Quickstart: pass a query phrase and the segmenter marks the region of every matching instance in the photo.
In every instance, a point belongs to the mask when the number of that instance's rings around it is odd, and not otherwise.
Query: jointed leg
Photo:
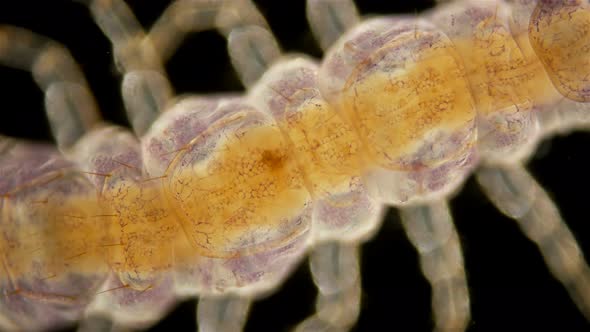
[[[127,6],[120,0],[95,0],[90,3],[90,8],[98,24],[114,45],[116,61],[120,64],[120,70],[125,74],[122,89],[125,105],[134,130],[139,136],[143,135],[153,121],[165,108],[172,95],[172,90],[162,68],[162,62],[168,59],[176,50],[180,43],[188,33],[214,28],[220,30],[230,41],[230,45],[243,46],[245,41],[256,50],[259,58],[266,64],[276,57],[278,48],[273,38],[263,28],[261,33],[255,32],[238,33],[230,37],[230,33],[237,28],[254,26],[267,27],[265,20],[250,1],[240,0],[212,0],[208,1],[190,0],[179,0],[170,5],[154,25],[147,37],[141,27]],[[260,69],[241,66],[242,58],[240,52],[235,57],[230,46],[230,55],[236,67],[242,67],[245,73],[243,80],[248,84],[253,81],[251,77],[258,77]]]
[[[90,91],[83,75],[68,51],[62,46],[54,41],[20,28],[3,26],[0,29],[0,63],[31,72],[39,87],[44,91],[46,108],[51,127],[58,146],[63,151],[69,148],[87,131],[99,122],[100,118],[94,98]]]
[[[242,330],[247,318],[251,300],[239,297],[235,297],[230,295],[218,298],[200,298],[197,311],[198,329],[199,332],[234,332]]]
[[[79,332],[131,332],[131,330],[119,327],[111,320],[107,318],[98,316],[94,316],[86,318],[82,321],[80,323],[76,331]]]
[[[250,26],[242,28],[236,29],[231,32],[228,37],[228,50],[233,66],[238,73],[244,86],[249,87],[253,85],[262,75],[270,65],[274,61],[279,57],[281,52],[277,42],[270,31],[258,26]]]
[[[143,135],[158,116],[165,108],[172,97],[172,89],[163,69],[161,59],[150,40],[146,36],[143,29],[131,11],[122,0],[95,0],[90,2],[89,7],[97,23],[112,43],[116,62],[123,76],[122,93],[127,113],[135,133],[139,136]]]
[[[245,86],[249,88],[262,74],[266,69],[280,54],[280,49],[264,18],[250,0],[178,0],[168,7],[150,31],[149,38],[164,60],[168,59],[176,50],[180,43],[188,33],[212,29],[217,29],[222,35],[228,39],[228,50],[233,65]]]
[[[547,265],[556,279],[560,281],[583,314],[590,319],[590,271],[577,242],[560,215],[557,208],[548,195],[521,165],[513,165],[499,167],[481,168],[477,173],[477,180],[490,199],[501,212],[517,221],[524,234],[539,247]]]
[[[268,26],[264,18],[258,11],[253,3],[249,0],[177,0],[168,7],[150,30],[150,39],[164,61],[171,57],[187,34],[212,29],[218,29],[226,38],[234,28],[249,26],[259,26],[268,30]]]
[[[438,202],[427,205],[401,208],[400,213],[403,225],[410,240],[416,248],[420,256],[422,271],[432,286],[432,306],[434,314],[436,331],[464,331],[470,318],[470,311],[469,298],[460,243],[446,202]]]
[[[355,243],[350,245],[334,242],[330,242],[316,245],[310,255],[310,268],[319,292],[316,302],[316,313],[297,326],[296,331],[348,331],[357,320],[360,310],[361,287],[360,282],[360,270],[358,254],[358,247]]]
[[[307,18],[315,37],[324,51],[328,49],[342,34],[355,25],[361,20],[355,5],[351,0],[308,0],[306,10],[307,14]]]

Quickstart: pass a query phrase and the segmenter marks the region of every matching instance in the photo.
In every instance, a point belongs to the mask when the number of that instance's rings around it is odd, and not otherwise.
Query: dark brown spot
[[[281,154],[276,151],[269,150],[265,150],[262,154],[261,161],[266,165],[268,165],[271,170],[276,171],[282,168],[284,164],[284,158]]]

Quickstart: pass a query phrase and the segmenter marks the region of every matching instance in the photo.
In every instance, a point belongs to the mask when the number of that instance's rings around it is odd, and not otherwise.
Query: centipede
[[[0,123],[0,331],[117,331],[170,329],[208,331],[370,331],[374,330],[459,331],[540,329],[587,330],[590,317],[590,270],[583,255],[588,252],[586,201],[588,128],[590,124],[590,3],[580,0],[466,0],[387,4],[375,1],[329,0],[288,1],[213,0],[137,1],[110,0],[62,0],[49,3],[23,2],[0,5],[0,76],[4,115]]]

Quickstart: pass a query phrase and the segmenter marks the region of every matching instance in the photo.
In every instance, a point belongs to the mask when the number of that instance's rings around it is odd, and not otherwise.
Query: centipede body
[[[469,181],[461,194],[452,204],[465,249],[467,269],[474,303],[473,330],[500,328],[509,324],[513,327],[538,325],[539,327],[571,325],[571,330],[582,330],[587,324],[569,301],[566,294],[551,278],[531,245],[527,244],[510,221],[500,216],[478,192],[473,181]],[[361,331],[380,326],[407,326],[415,330],[429,330],[428,286],[420,275],[414,254],[396,223],[396,214],[391,212],[380,233],[372,242],[364,246],[363,266],[367,272],[363,273],[366,302],[357,329]],[[71,48],[75,58],[81,63],[103,111],[109,119],[117,123],[125,123],[118,92],[118,82],[111,64],[110,47],[82,8],[64,1],[36,11],[26,10],[18,5],[3,12],[2,22],[23,26],[50,36]],[[552,194],[583,247],[588,248],[584,235],[587,229],[585,224],[583,188],[587,187],[588,181],[583,177],[588,165],[584,163],[583,157],[589,138],[587,134],[578,133],[565,138],[556,138],[541,146],[541,150],[528,166]],[[208,55],[188,45],[170,63],[172,78],[183,89],[202,92],[240,89],[235,79],[226,79],[231,72],[223,40],[211,33],[189,39],[186,44],[214,45]],[[25,91],[21,93],[4,93],[6,116],[2,122],[2,134],[33,139],[50,140],[44,118],[41,95],[26,74],[13,70],[2,68],[3,91]],[[307,290],[313,286],[306,278],[305,268],[300,268],[288,282],[284,291],[263,301],[254,308],[247,330],[277,330],[294,324],[308,313],[313,294]],[[292,44],[286,41],[284,46],[318,55],[319,51],[313,45],[305,26],[302,3],[290,10],[269,2],[259,4],[282,42],[281,35],[299,35],[300,41]],[[159,8],[143,9],[143,4],[130,2],[138,16],[146,21],[157,16]],[[301,301],[298,315],[290,316],[295,306],[292,297],[307,292],[308,298]],[[394,10],[369,3],[362,11],[388,13]],[[72,11],[72,22],[55,24],[54,17]],[[174,67],[191,74],[175,78]],[[76,33],[70,33],[70,23],[80,21]],[[292,16],[299,20],[287,28],[283,21],[293,23]],[[32,122],[29,110],[38,114]],[[219,82],[204,77],[220,77]],[[281,12],[291,20],[279,16]]]

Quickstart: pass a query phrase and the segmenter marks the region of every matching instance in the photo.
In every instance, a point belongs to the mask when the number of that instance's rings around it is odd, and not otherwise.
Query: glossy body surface
[[[285,159],[285,155],[291,155],[289,152],[294,150],[293,146],[289,146],[290,142],[283,141],[283,137],[280,132],[287,130],[289,133],[289,137],[293,140],[300,135],[299,137],[305,137],[301,133],[305,132],[308,126],[313,126],[313,122],[319,122],[326,123],[326,121],[322,119],[318,120],[313,114],[315,105],[310,105],[305,109],[309,110],[304,113],[304,117],[297,122],[290,122],[290,124],[295,124],[291,127],[279,122],[279,127],[272,125],[267,125],[270,121],[266,115],[257,117],[257,115],[252,115],[253,119],[250,125],[255,129],[249,132],[250,134],[243,136],[237,135],[235,136],[240,138],[230,139],[225,138],[218,143],[214,144],[220,144],[222,148],[214,149],[217,153],[213,159],[218,159],[217,164],[224,165],[215,171],[216,178],[203,179],[196,183],[194,188],[201,190],[204,189],[212,193],[210,194],[199,193],[203,199],[207,201],[216,200],[216,205],[225,206],[231,206],[237,198],[242,198],[243,193],[238,190],[230,192],[224,192],[223,197],[215,196],[212,186],[219,184],[220,181],[226,181],[230,182],[235,180],[233,173],[243,165],[248,166],[248,169],[259,169],[262,174],[271,174],[267,176],[275,177],[277,172],[283,172],[281,177],[286,174],[293,174],[288,177],[293,181],[281,185],[279,192],[288,192],[288,198],[283,198],[283,202],[288,202],[289,206],[284,207],[290,211],[305,210],[306,203],[313,198],[316,199],[321,198],[323,193],[335,190],[339,186],[342,181],[347,181],[346,176],[355,175],[361,172],[366,165],[366,161],[359,161],[362,160],[379,160],[380,150],[378,150],[380,144],[367,144],[358,149],[366,154],[368,150],[368,155],[373,156],[373,158],[369,157],[357,157],[347,159],[351,164],[337,164],[351,174],[344,175],[344,180],[337,177],[333,178],[327,177],[323,175],[314,174],[314,172],[321,171],[325,171],[327,167],[320,167],[310,162],[303,163],[310,168],[306,171],[302,173],[296,163],[301,161]],[[405,283],[409,282],[416,283],[416,278],[421,281],[420,277],[410,277],[406,280],[399,276],[407,273],[407,271],[403,272],[399,270],[406,270],[416,269],[416,265],[411,263],[406,267],[402,267],[401,263],[395,262],[395,255],[401,251],[412,252],[407,248],[403,248],[401,244],[395,244],[392,242],[399,240],[403,243],[404,242],[403,237],[399,231],[393,223],[386,224],[385,228],[376,241],[385,241],[381,244],[375,243],[373,244],[368,244],[369,253],[373,252],[377,252],[376,258],[377,259],[368,257],[364,262],[367,267],[371,265],[371,260],[375,259],[374,264],[379,265],[383,268],[383,264],[387,265],[391,265],[391,268],[381,270],[381,272],[378,272],[380,276],[387,275],[387,271],[391,271],[391,279],[387,278],[388,279],[376,277],[372,279],[369,277],[365,277],[364,282],[365,283],[364,287],[367,291],[369,303],[365,310],[369,312],[377,306],[379,307],[376,311],[384,310],[380,307],[386,308],[393,302],[398,302],[398,310],[388,308],[387,311],[391,311],[396,312],[396,317],[398,316],[402,319],[407,319],[407,317],[402,317],[406,311],[424,311],[428,312],[427,303],[429,301],[425,300],[422,304],[423,308],[419,308],[421,304],[416,304],[416,310],[407,309],[400,309],[406,307],[403,303],[418,303],[413,298],[411,294],[407,294],[410,296],[405,301],[401,300],[395,295],[393,295],[389,298],[382,298],[382,302],[376,302],[381,304],[379,305],[372,305],[371,302],[375,295],[370,295],[369,290],[374,289],[382,289],[387,290],[396,289],[401,292],[400,287],[403,289]],[[201,206],[195,205],[192,206],[185,200],[183,195],[188,195],[191,193],[184,193],[178,190],[174,190],[175,183],[182,183],[194,175],[193,173],[189,176],[183,173],[186,165],[191,164],[192,169],[191,172],[201,173],[198,172],[208,172],[204,168],[210,164],[201,165],[198,163],[199,159],[188,153],[194,151],[195,151],[197,146],[202,143],[198,139],[191,141],[190,148],[184,151],[181,151],[170,165],[177,166],[175,171],[174,171],[169,184],[165,184],[158,187],[153,187],[147,182],[147,184],[143,184],[144,179],[140,180],[141,185],[135,183],[127,188],[143,188],[140,197],[144,200],[149,201],[149,199],[155,195],[164,195],[177,196],[171,198],[160,200],[168,203],[161,203],[164,204],[178,204],[174,210],[177,211],[191,211],[186,215],[191,215],[191,219],[196,215],[208,216],[202,218],[219,218],[219,220],[225,221],[232,218],[236,218],[244,215],[243,211],[236,212],[233,208],[222,211],[225,213],[229,213],[229,215],[220,214],[219,211],[205,211]],[[111,269],[114,267],[119,266],[120,268],[119,272],[123,274],[127,274],[132,271],[137,274],[143,275],[143,279],[149,279],[149,273],[161,268],[167,268],[169,264],[166,260],[170,257],[161,250],[165,243],[173,242],[177,245],[183,246],[177,239],[181,237],[184,238],[184,233],[182,236],[177,234],[183,233],[180,229],[174,228],[168,234],[164,233],[162,238],[158,238],[154,245],[154,248],[160,251],[146,261],[140,262],[136,262],[136,266],[133,265],[133,259],[129,258],[133,255],[134,250],[143,250],[147,248],[145,242],[141,242],[137,249],[129,248],[125,252],[128,257],[121,260],[125,262],[117,263],[117,258],[119,254],[116,251],[110,254],[109,265]],[[185,252],[189,253],[195,250],[205,257],[218,258],[227,258],[232,256],[232,240],[229,243],[219,240],[223,238],[227,240],[228,236],[231,239],[234,233],[231,229],[226,234],[224,229],[224,233],[213,236],[210,240],[196,237],[192,237],[194,241],[186,246],[184,248]],[[463,217],[467,219],[462,222],[461,211],[461,206],[465,208],[465,212],[473,211],[473,206],[485,206],[487,203],[481,203],[482,197],[475,195],[475,198],[471,197],[463,197],[461,196],[456,204],[457,208],[453,209],[455,213],[458,213],[457,218],[459,221],[459,229],[464,228],[477,234],[479,232],[473,229],[486,226],[477,225],[480,221],[478,220],[481,215],[481,211],[474,211],[476,212],[475,216]],[[488,258],[499,257],[499,265],[494,269],[496,274],[499,271],[503,271],[504,275],[507,279],[515,278],[514,273],[510,272],[510,268],[503,267],[505,259],[509,259],[510,254],[501,254],[503,248],[499,248],[503,241],[504,235],[498,231],[498,235],[490,239],[490,235],[485,235],[484,238],[490,242],[491,248],[485,248],[481,249],[485,255],[486,250],[490,250]],[[473,261],[485,260],[485,258],[477,258],[477,252],[471,254],[469,248],[473,245],[477,244],[478,240],[470,240],[468,235],[463,235],[467,244],[466,254],[467,256],[467,270],[470,271],[469,264],[474,264],[481,266],[475,268],[475,271],[488,271],[485,263],[473,263]],[[264,326],[264,318],[260,317],[269,317],[266,315],[273,315],[268,312],[270,305],[263,303],[259,305],[261,309],[254,308],[254,313],[253,320],[247,328],[255,329],[259,326]],[[205,78],[203,85],[208,87],[204,88],[199,86],[191,87],[191,90],[206,91],[226,90],[233,83],[228,83],[224,81],[218,83],[218,88],[213,85],[207,85],[212,82]],[[62,234],[60,230],[56,229],[57,230],[51,230],[51,238],[61,240],[55,242],[64,243],[68,242],[73,247],[78,245],[74,240],[73,242],[67,237],[74,233],[67,233]],[[67,257],[65,253],[76,251],[81,248],[76,247],[74,251],[71,247],[62,247],[48,243],[44,243],[42,246],[46,249],[56,248],[57,252],[56,256]],[[363,121],[357,121],[366,129],[375,128],[388,122],[381,122],[367,116]],[[479,312],[477,305],[481,301],[477,299],[474,310],[474,323],[473,327],[475,331],[479,325],[487,325],[483,323],[478,323],[485,318],[478,319],[478,314],[482,317],[487,317],[482,308]],[[263,175],[258,179],[252,177],[247,181],[251,181],[246,184],[244,188],[259,188],[260,186],[269,185],[265,181]],[[117,197],[114,193],[112,196],[106,195],[107,203],[97,210],[102,210],[105,206],[111,209],[117,209],[117,204],[121,204],[121,200],[117,199]],[[459,117],[460,121],[450,123],[452,125],[459,122],[461,123],[465,122],[465,119],[473,118],[473,115],[467,116],[464,114],[469,114],[470,108],[466,105],[472,102],[463,100],[458,102],[462,106],[458,108],[468,110],[460,114],[460,116],[465,116],[465,118]],[[466,86],[465,80],[459,75],[458,79],[455,75],[451,80],[452,84],[444,84],[444,87],[452,90],[459,86]],[[108,215],[113,215],[112,211],[98,211],[95,213],[90,213],[94,207],[94,205],[90,204],[91,208],[84,209],[88,216],[103,216],[108,219]],[[79,192],[76,192],[75,197],[76,201],[70,205],[75,207],[86,206],[87,202]],[[69,204],[62,205],[56,202],[55,206],[51,205],[50,211],[49,215],[58,215],[57,210],[62,209],[69,209]],[[449,61],[443,62],[443,68],[451,67],[456,68],[458,65],[456,60],[454,60],[454,56],[442,57]],[[374,321],[368,322],[369,318],[361,318],[358,328],[359,330],[363,330],[363,326],[377,326],[371,324],[379,324]],[[135,208],[132,204],[123,204],[127,213],[133,214],[134,211],[142,211],[145,207],[143,206]],[[252,211],[250,212],[259,217],[265,215],[265,207],[258,207],[254,206]],[[310,149],[303,146],[296,156],[313,160],[311,157],[307,157],[306,154],[309,154]],[[223,121],[242,121],[247,115],[242,116],[239,112],[237,113],[232,113],[235,118],[227,118]],[[575,319],[563,318],[563,321],[575,322],[571,324],[580,324],[575,326],[584,326],[585,322],[579,317]],[[104,98],[108,101],[102,102],[110,105],[102,108],[111,109],[120,109],[116,102],[109,101],[110,98]],[[251,194],[253,199],[258,198],[259,195],[268,195],[268,187],[264,189]],[[24,130],[18,133],[11,132],[10,126],[6,126],[7,130],[6,134],[26,136],[28,130]],[[19,268],[12,268],[13,273],[22,274],[28,274],[29,272],[26,267],[22,267],[22,271],[20,266]],[[197,66],[193,71],[197,74],[189,76],[204,76],[203,69],[204,66]],[[125,182],[118,182],[116,187],[112,191],[113,193],[122,191],[121,188],[125,188]],[[89,264],[94,266],[94,262],[97,262],[96,258],[92,258],[94,254],[87,254],[83,257],[87,257]],[[282,310],[276,310],[281,307],[288,312],[292,306],[290,305],[278,304],[274,310],[279,312]],[[157,219],[163,226],[170,225],[174,224],[176,228],[177,223],[171,223],[166,221],[165,215],[163,218]],[[346,146],[346,135],[344,135],[343,143],[338,143],[333,150],[342,150],[341,147]],[[422,76],[426,75],[425,71],[416,71],[414,75],[416,76],[416,81],[419,81]],[[184,232],[191,234],[191,230],[187,231],[186,228],[189,228],[191,220],[187,220],[181,224],[185,227]],[[254,244],[252,251],[253,253],[257,252],[258,248],[264,248],[264,244]],[[199,226],[193,229],[192,233],[198,235],[204,226]],[[239,188],[239,184],[227,183],[223,187]],[[94,234],[103,230],[97,230],[96,232],[86,229],[79,234],[87,234],[89,233]],[[422,293],[427,292],[427,284],[422,284],[417,286],[426,288],[415,292]],[[571,221],[567,214],[565,214],[566,218],[565,219],[569,221],[573,228],[576,228],[576,221]],[[302,234],[305,230],[294,228],[292,234]],[[370,90],[373,88],[369,84],[377,84],[372,81],[367,81],[367,85],[363,88]],[[185,82],[192,81],[192,77],[182,77],[178,80]],[[86,243],[91,245],[100,241],[89,239],[91,240],[86,239]],[[44,199],[44,196],[38,199],[34,197],[31,200],[31,204]],[[583,232],[575,232],[578,234],[578,238],[584,243],[583,238]],[[92,65],[82,60],[84,70]],[[467,184],[467,191],[473,192],[473,184]],[[393,235],[393,239],[383,239],[384,234],[388,234]],[[540,287],[537,292],[530,291],[535,294],[542,294],[544,287]],[[378,10],[388,11],[388,9],[376,8],[372,9],[368,7],[367,11]],[[581,140],[587,139],[588,138],[582,135],[577,135],[576,139]],[[211,245],[208,247],[202,248],[198,248],[199,245],[206,243]],[[66,44],[69,44],[67,40],[60,40],[58,35],[56,34],[55,38]],[[272,26],[273,24],[272,11],[271,13],[267,13],[270,17],[269,19]],[[109,88],[108,86],[100,93],[107,95]],[[487,224],[487,227],[493,228],[495,224],[492,220],[491,222]],[[280,26],[277,30],[279,40],[281,40],[281,31]],[[396,318],[395,318],[387,324],[397,325]],[[142,4],[137,4],[135,5],[141,14]],[[6,22],[9,23],[23,25],[18,22],[12,22],[9,17]],[[376,250],[371,250],[371,246],[376,247],[380,246],[381,245],[384,247]],[[501,305],[509,305],[502,301],[510,301],[507,299],[497,302]],[[72,11],[79,14],[83,9],[77,8]],[[229,69],[222,65],[221,68],[214,68],[221,71]],[[355,134],[362,132],[362,128],[355,128]],[[138,280],[137,275],[129,277],[129,280]],[[10,231],[20,235],[20,230],[12,229]],[[7,72],[11,75],[15,75],[15,77],[21,77],[15,72]],[[407,325],[412,326],[418,319],[412,323],[408,318]],[[361,113],[356,114],[349,111],[349,116],[354,117]],[[540,268],[540,274],[548,275],[547,272]],[[277,206],[281,207],[281,203],[273,203],[273,209]],[[99,73],[93,73],[89,79],[92,83],[92,75],[101,76]],[[259,147],[264,145],[266,148],[259,151],[255,150]],[[214,43],[217,39],[209,35],[208,37]],[[304,286],[293,286],[290,282],[287,287],[306,287]],[[249,158],[253,159],[251,163],[243,162]],[[323,183],[315,179],[327,179],[325,183]],[[98,268],[90,272],[100,273],[100,269]],[[136,288],[141,289],[142,283],[137,283]],[[140,225],[135,225],[140,230],[146,230]],[[240,131],[236,130],[229,132],[234,135]],[[387,315],[382,316],[391,320],[391,314]],[[293,323],[297,322],[302,317],[297,317],[299,318],[293,319]],[[477,80],[477,74],[474,74],[471,79]],[[542,158],[540,161],[536,161],[533,164],[545,162]],[[84,271],[84,269],[77,265],[76,269],[79,270]],[[386,260],[384,260],[383,254],[388,252]],[[267,11],[275,10],[271,5]],[[441,161],[437,160],[430,161],[434,164]],[[580,169],[579,177],[583,177],[583,173]],[[261,218],[261,220],[272,220],[272,218]],[[569,317],[570,313],[564,313],[564,317]],[[252,228],[252,232],[259,228],[257,223],[256,228]],[[153,235],[148,234],[150,239],[155,239]],[[563,293],[562,296],[566,298],[563,302],[567,302],[567,297]],[[207,61],[212,62],[212,59],[204,59],[203,62]],[[358,135],[350,134],[351,139],[350,140]],[[54,196],[53,199],[60,200],[59,196]],[[155,211],[159,208],[164,208],[161,206],[155,206]],[[239,242],[239,236],[236,236],[235,242]],[[559,196],[555,194],[557,201],[560,202]],[[404,137],[409,137],[411,133],[406,133]],[[505,225],[506,231],[509,231],[510,227]],[[149,11],[146,10],[146,16],[150,16]],[[313,46],[310,46],[312,53],[317,51],[313,50]],[[106,67],[108,68],[108,60],[101,60],[107,63]],[[222,133],[218,133],[219,137],[226,135]],[[577,162],[574,166],[582,168]],[[513,268],[521,263],[515,262]],[[390,149],[389,145],[383,145],[385,148]],[[154,174],[154,178],[158,177],[161,174]],[[262,9],[266,8],[264,3],[261,5]],[[372,100],[368,100],[364,103],[369,103],[373,102]],[[400,131],[399,135],[404,135],[404,131]],[[126,178],[132,178],[132,175],[126,175]],[[291,204],[295,204],[299,208],[294,208]],[[157,15],[156,10],[150,15]],[[236,220],[236,225],[240,225],[239,220]],[[567,142],[572,144],[572,146],[576,144],[576,142]],[[115,228],[118,229],[116,225],[118,222],[114,221]],[[390,258],[389,256],[389,252],[394,252]],[[109,92],[115,94],[116,94],[117,89],[113,89],[115,92]],[[42,29],[37,32],[46,33]],[[250,114],[247,110],[242,114]],[[250,149],[245,149],[246,145],[252,148]],[[143,255],[137,255],[145,258],[147,256],[142,254]],[[422,64],[428,65],[428,60]],[[237,127],[244,126],[242,122]],[[281,198],[277,196],[277,200],[280,202]],[[17,105],[9,108],[16,109]],[[367,147],[374,147],[375,151]],[[132,219],[132,217],[125,217],[125,219]],[[583,221],[583,217],[581,217],[578,221]],[[77,54],[74,49],[74,53],[77,59]],[[288,46],[296,48],[301,46]],[[302,144],[294,144],[297,146],[302,146]],[[73,186],[69,185],[68,188],[74,188]],[[293,200],[293,195],[298,198]],[[471,203],[461,202],[466,200]],[[480,222],[485,225],[485,220]],[[26,28],[34,29],[34,26]],[[327,146],[323,146],[328,150],[330,150]],[[133,230],[129,230],[129,233],[133,233]],[[31,247],[31,251],[37,249]],[[174,58],[171,66],[175,63]],[[32,134],[29,138],[36,136]],[[477,288],[475,288],[475,292],[477,295]],[[305,48],[301,51],[308,51]],[[19,121],[26,121],[21,118]],[[394,294],[398,292],[394,291],[391,293]],[[95,72],[93,68],[90,72]],[[99,93],[99,103],[101,99]],[[480,98],[485,100],[485,96]],[[329,131],[329,126],[325,129]],[[165,207],[169,210],[169,205]],[[68,212],[68,216],[73,214]],[[197,243],[197,248],[193,247]],[[138,265],[141,269],[136,269]],[[486,302],[482,298],[481,302]],[[575,317],[575,313],[570,316]],[[88,30],[92,31],[91,26]],[[190,83],[181,83],[189,85]],[[12,121],[17,121],[17,119],[13,119]],[[398,170],[401,167],[396,166]],[[247,204],[247,206],[252,206],[251,204]],[[514,237],[518,237],[518,235],[513,235]],[[305,314],[301,314],[300,316],[305,316]],[[497,322],[489,324],[498,324]],[[79,51],[80,54],[85,52]],[[360,10],[364,10],[362,6]],[[375,78],[377,82],[379,78]],[[116,82],[115,78],[112,82]],[[38,122],[42,122],[41,118]],[[306,122],[308,118],[310,122]],[[397,137],[394,139],[402,139]],[[198,155],[198,151],[194,153]],[[569,173],[569,169],[565,172]],[[540,177],[542,183],[543,178]],[[130,198],[127,202],[131,202]],[[59,213],[64,215],[67,213]],[[289,239],[288,235],[285,239]],[[75,238],[79,240],[79,236]],[[470,263],[470,259],[474,260]],[[377,283],[381,283],[381,285],[377,285]],[[555,293],[559,293],[558,289]],[[23,106],[17,106],[19,107],[24,108]],[[117,116],[114,116],[116,121]],[[565,171],[561,170],[562,174]],[[534,273],[536,278],[537,273]],[[485,289],[486,286],[481,286]],[[558,324],[556,319],[555,324]],[[105,50],[109,48],[106,46]],[[563,191],[570,191],[566,189]],[[404,260],[402,257],[400,261]],[[33,240],[30,245],[32,246]],[[289,31],[287,28],[285,31]],[[444,52],[444,48],[441,52]],[[214,164],[216,162],[210,162]],[[158,167],[154,167],[156,170]],[[573,169],[571,173],[574,173]],[[129,193],[133,195],[135,193]],[[257,200],[253,200],[255,203]],[[268,214],[272,214],[270,211]],[[294,216],[295,219],[298,216]],[[471,245],[468,243],[474,243]],[[382,253],[381,250],[385,250]],[[535,255],[532,252],[531,255]],[[19,260],[16,257],[15,260]],[[125,264],[131,264],[126,266]],[[507,274],[510,277],[506,277]],[[491,307],[490,310],[494,310]],[[429,314],[425,314],[426,317]],[[527,269],[522,269],[523,271]],[[485,272],[481,274],[486,274]],[[408,280],[413,279],[413,281]]]

